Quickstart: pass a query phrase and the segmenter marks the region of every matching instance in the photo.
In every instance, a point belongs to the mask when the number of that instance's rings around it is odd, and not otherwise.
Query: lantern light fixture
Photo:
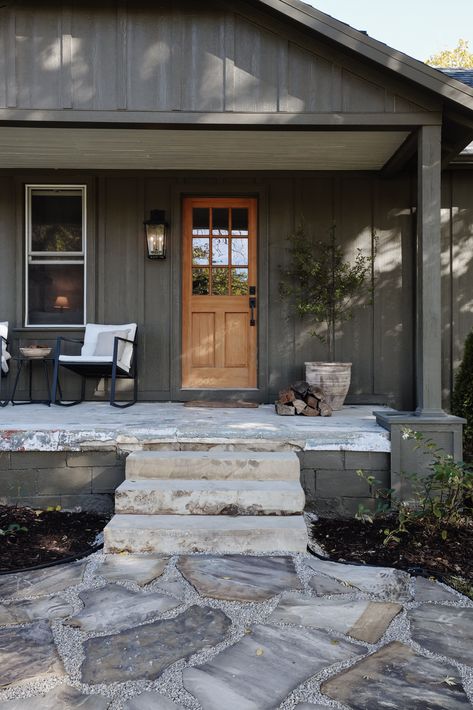
[[[151,210],[149,220],[144,221],[147,250],[147,255],[149,259],[165,259],[166,255],[168,226],[165,220],[165,210]]]

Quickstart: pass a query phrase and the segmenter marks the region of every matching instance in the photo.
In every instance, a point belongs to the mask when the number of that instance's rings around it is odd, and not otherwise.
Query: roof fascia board
[[[178,126],[185,128],[190,126],[194,129],[215,127],[226,128],[234,127],[246,130],[255,128],[268,129],[275,127],[290,129],[317,129],[324,128],[360,130],[376,128],[388,130],[402,128],[411,129],[423,125],[442,125],[442,112],[385,113],[275,113],[244,113],[228,112],[224,113],[174,112],[94,110],[0,109],[0,123],[14,125],[27,125],[33,123],[64,125],[76,124],[85,128],[89,125],[104,126],[147,126],[151,128],[162,128]]]
[[[473,89],[456,80],[441,74],[441,72],[403,53],[393,49],[338,20],[297,0],[257,0],[260,4],[285,15],[295,21],[320,34],[398,74],[419,84],[462,106],[473,110]]]

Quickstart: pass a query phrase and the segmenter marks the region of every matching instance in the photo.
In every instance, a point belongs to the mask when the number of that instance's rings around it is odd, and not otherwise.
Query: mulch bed
[[[383,566],[393,566],[407,571],[433,573],[440,576],[457,575],[468,580],[473,580],[473,519],[460,528],[449,528],[447,540],[429,535],[424,526],[416,524],[411,525],[408,533],[399,536],[401,542],[385,544],[383,530],[394,525],[391,520],[376,520],[371,524],[352,519],[334,519],[320,518],[313,526],[312,530],[314,539],[331,559],[349,562],[357,562]]]
[[[91,549],[98,533],[102,531],[109,519],[107,515],[84,512],[41,511],[25,507],[0,506],[0,529],[5,534],[0,534],[0,572],[29,568],[85,554]],[[26,530],[18,530],[10,534],[8,530],[10,525],[18,525]]]

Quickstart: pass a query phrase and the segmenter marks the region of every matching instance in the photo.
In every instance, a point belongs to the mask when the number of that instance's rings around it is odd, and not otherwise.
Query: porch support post
[[[462,457],[462,435],[464,420],[447,414],[442,410],[441,354],[441,126],[423,125],[418,131],[417,263],[416,316],[416,412],[403,412],[388,410],[374,412],[378,423],[390,432],[391,446],[391,486],[402,499],[411,499],[412,493],[408,481],[403,474],[415,472],[419,474],[430,472],[432,457],[428,454],[418,450],[415,443],[403,435],[404,429],[415,430],[459,461]]]
[[[441,126],[422,126],[418,132],[418,187],[417,216],[417,304],[416,333],[417,337],[416,360],[416,416],[436,416],[444,414],[442,407],[441,361]]]

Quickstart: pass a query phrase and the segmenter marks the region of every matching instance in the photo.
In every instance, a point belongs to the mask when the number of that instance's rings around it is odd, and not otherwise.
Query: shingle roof
[[[473,69],[453,68],[440,68],[440,71],[452,78],[462,82],[468,86],[473,87]]]

